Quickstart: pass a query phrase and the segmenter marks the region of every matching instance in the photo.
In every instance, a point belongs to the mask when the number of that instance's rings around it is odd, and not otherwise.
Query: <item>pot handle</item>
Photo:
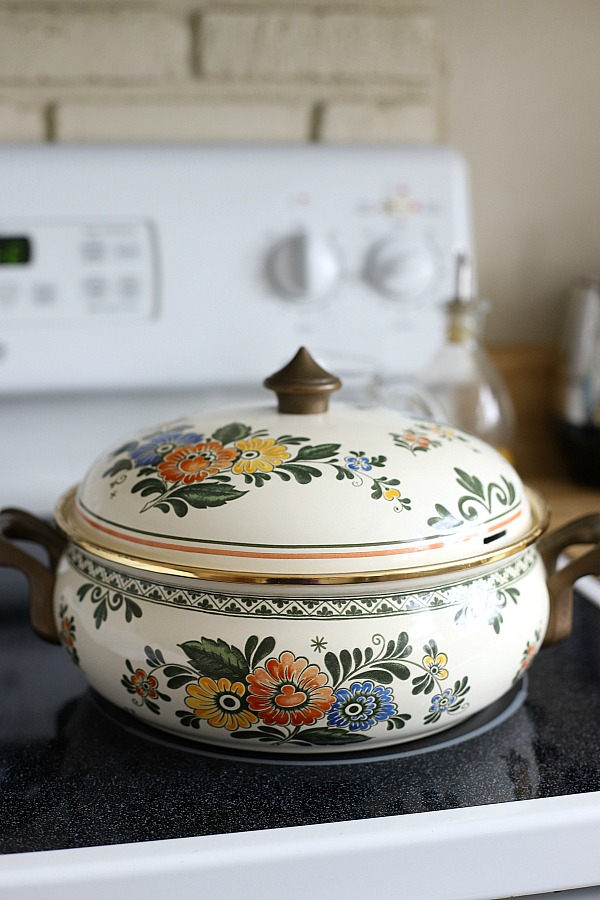
[[[60,643],[54,620],[52,606],[55,571],[67,541],[48,523],[22,510],[8,508],[0,511],[0,565],[17,568],[28,576],[31,588],[31,598],[30,615],[32,627],[39,636],[52,643]],[[13,544],[10,540],[28,540],[42,545],[49,554],[49,566],[44,565],[32,556]]]
[[[593,513],[569,522],[539,540],[538,547],[548,574],[547,582],[550,599],[550,616],[547,630],[542,646],[550,646],[559,642],[568,637],[572,629],[573,605],[572,589],[575,582],[581,577],[588,575],[600,575],[600,513]],[[593,548],[570,562],[563,568],[557,569],[558,560],[562,552],[571,545],[596,544]]]

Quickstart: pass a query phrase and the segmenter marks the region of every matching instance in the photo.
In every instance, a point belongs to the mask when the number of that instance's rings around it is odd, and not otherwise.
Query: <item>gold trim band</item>
[[[531,505],[533,523],[531,527],[518,541],[497,550],[459,559],[450,563],[446,562],[422,567],[418,566],[407,568],[333,574],[306,575],[245,572],[175,565],[131,555],[99,545],[89,540],[79,532],[73,514],[76,488],[72,488],[59,500],[55,513],[57,526],[71,542],[92,555],[121,566],[143,570],[157,574],[191,578],[202,581],[223,582],[235,584],[286,584],[307,585],[364,584],[429,577],[490,565],[522,551],[537,541],[547,528],[549,520],[549,510],[539,495],[533,490],[525,488]]]

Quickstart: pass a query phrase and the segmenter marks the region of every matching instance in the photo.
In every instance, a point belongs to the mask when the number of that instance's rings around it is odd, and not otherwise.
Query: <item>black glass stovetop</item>
[[[29,629],[24,605],[12,605],[0,620],[0,852],[13,853],[216,834],[431,811],[600,790],[600,610],[576,596],[574,633],[566,643],[543,651],[528,672],[527,688],[513,696],[494,726],[481,728],[469,737],[461,736],[437,749],[342,764],[288,764],[258,762],[207,755],[123,728],[98,702],[63,649],[42,643]]]

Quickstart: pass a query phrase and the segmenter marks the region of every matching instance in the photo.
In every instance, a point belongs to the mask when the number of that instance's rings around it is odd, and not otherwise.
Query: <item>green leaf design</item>
[[[185,674],[174,676],[167,680],[167,687],[173,690],[178,689],[191,682],[196,680],[194,676],[188,673],[189,674]]]
[[[368,678],[386,685],[392,683],[393,677],[391,673],[383,669],[383,668],[374,668],[361,673],[361,677]],[[380,666],[381,664],[378,660],[375,665]]]
[[[247,640],[244,649],[244,655],[249,664],[250,668],[252,668],[251,657],[255,650],[258,645],[259,639],[257,635],[251,635]]]
[[[437,643],[433,640],[423,646],[423,649],[426,655],[428,655],[435,659],[438,655],[438,648]]]
[[[147,496],[156,493],[162,494],[165,490],[165,484],[160,478],[148,478],[136,483],[132,488],[132,493],[139,493],[143,496]]]
[[[339,452],[340,444],[336,444],[330,443],[331,444],[307,445],[299,449],[293,462],[302,461],[321,460],[332,456]]]
[[[433,691],[435,684],[433,677],[428,673],[414,678],[412,682],[413,686],[412,693],[414,695],[421,693],[429,694]]]
[[[291,474],[299,484],[309,484],[314,477],[319,477],[322,475],[321,471],[308,466],[286,463],[274,470],[279,474],[280,470],[283,469]]]
[[[189,674],[188,670],[185,667],[173,664],[169,664],[163,669],[163,673],[165,677],[170,678],[181,675],[185,674]]]
[[[363,742],[371,739],[368,736],[360,733],[346,731],[340,728],[333,728],[323,727],[321,728],[311,728],[303,731],[298,739],[293,741],[295,743],[304,743],[314,745],[331,745]]]
[[[112,452],[111,456],[114,457],[119,456],[125,453],[128,453],[134,450],[138,447],[139,443],[138,441],[133,441],[125,444],[120,447],[116,450]]]
[[[259,488],[261,487],[271,479],[270,474],[266,473],[262,473],[256,472],[252,477],[255,485]]]
[[[102,477],[113,476],[118,474],[123,471],[126,471],[132,469],[133,465],[132,461],[128,458],[122,459],[116,462],[104,472]]]
[[[344,649],[340,652],[340,661],[342,668],[342,678],[345,680],[352,668],[352,657],[348,650]]]
[[[412,652],[412,647],[409,643],[409,635],[405,632],[401,632],[398,636],[393,656],[396,658],[404,658]]]
[[[96,629],[100,628],[103,622],[107,620],[108,614],[106,599],[100,601],[98,605],[93,614]]]
[[[390,730],[395,729],[393,728],[399,729],[404,727],[406,722],[411,719],[410,714],[399,713],[388,720],[387,725],[387,729]]]
[[[432,517],[427,520],[427,524],[431,527],[441,531],[448,531],[456,528],[463,524],[463,520],[458,519],[445,507],[441,504],[435,504],[435,508],[438,515],[437,517]]]
[[[180,645],[186,654],[192,667],[201,675],[215,679],[226,678],[232,681],[243,680],[249,672],[248,664],[242,653],[235,647],[226,643],[221,639],[214,640],[204,637],[199,641],[187,641]]]
[[[355,473],[348,469],[336,464],[333,464],[334,469],[337,471],[336,479],[340,481],[346,479],[353,480],[355,476]]]
[[[243,496],[248,492],[239,490],[230,484],[207,482],[181,487],[164,501],[172,503],[173,499],[179,499],[198,509],[218,507]]]
[[[252,658],[251,663],[252,668],[256,667],[262,660],[273,652],[276,642],[272,636],[268,636],[263,639],[257,647]]]
[[[332,678],[333,683],[336,684],[339,682],[341,674],[341,667],[336,655],[332,651],[327,651],[324,657],[324,663]]]
[[[517,604],[520,596],[520,591],[516,588],[512,588],[510,587],[505,589],[505,593],[509,595],[513,603]]]
[[[305,442],[310,439],[307,437],[299,437],[285,434],[280,436],[276,439],[275,443],[279,445],[297,445]]]
[[[240,740],[250,740],[252,739],[275,744],[280,743],[285,739],[286,735],[283,731],[265,726],[261,726],[250,731],[240,731],[232,733],[230,737]]]
[[[212,435],[212,439],[225,445],[245,438],[250,435],[252,431],[251,427],[241,423],[234,422],[226,425],[216,430]]]
[[[455,467],[455,471],[457,475],[457,483],[471,493],[481,498],[482,500],[485,499],[485,494],[482,482],[475,475],[470,475],[463,470]]]
[[[393,675],[400,680],[407,680],[410,674],[409,670],[403,663],[393,660],[383,660],[377,662],[377,666]]]
[[[134,601],[127,597],[123,598],[125,605],[125,617],[127,622],[132,622],[133,617],[140,618],[142,617],[142,613],[141,609],[138,604]]]
[[[383,490],[379,480],[374,480],[371,489],[371,497],[376,500],[380,499],[383,495]]]
[[[188,510],[188,506],[185,502],[174,497],[170,497],[165,500],[160,506],[164,508],[165,504],[170,504],[173,511],[179,518],[183,518],[187,514]]]
[[[468,676],[464,676],[461,681],[456,681],[454,687],[454,694],[457,696],[464,697],[464,695],[470,691],[470,686],[468,686]]]
[[[516,498],[516,492],[513,484],[504,477],[503,476],[503,480],[507,488],[508,492],[508,499],[507,504],[510,505],[513,503]]]

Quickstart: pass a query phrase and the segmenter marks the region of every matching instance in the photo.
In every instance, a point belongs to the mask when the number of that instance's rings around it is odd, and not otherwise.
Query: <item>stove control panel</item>
[[[91,323],[99,319],[132,320],[143,319],[157,313],[158,295],[156,248],[150,223],[129,220],[97,221],[90,219],[78,219],[61,221],[28,219],[4,220],[0,217],[0,326],[72,323]]]
[[[453,292],[455,255],[472,251],[468,179],[463,161],[444,147],[210,145],[112,146],[43,145],[0,149],[0,395],[113,389],[218,387],[229,384],[259,385],[303,345],[347,383],[360,371],[367,377],[417,377],[439,346],[444,328],[442,304]]]
[[[343,282],[344,270],[344,260],[340,250],[333,242],[324,238],[317,234],[300,230],[277,241],[267,253],[265,263],[265,269],[271,289],[281,298],[300,303],[321,302],[331,300],[339,290]]]

